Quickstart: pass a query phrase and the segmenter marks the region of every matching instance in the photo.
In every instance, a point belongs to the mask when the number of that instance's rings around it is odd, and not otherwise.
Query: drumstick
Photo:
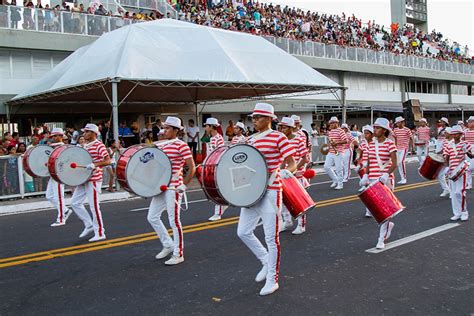
[[[77,165],[77,163],[73,162],[70,164],[70,166],[72,169],[79,168],[87,168],[87,166]]]
[[[173,190],[176,191],[178,190],[175,188],[171,188],[166,185],[161,185],[160,188],[161,191]]]

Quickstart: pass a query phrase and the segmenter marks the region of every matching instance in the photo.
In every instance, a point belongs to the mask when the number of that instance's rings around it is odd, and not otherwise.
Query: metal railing
[[[134,8],[137,9],[141,9],[158,11],[166,17],[168,17],[168,12],[170,18],[178,19],[178,12],[165,0],[116,0],[121,6]]]

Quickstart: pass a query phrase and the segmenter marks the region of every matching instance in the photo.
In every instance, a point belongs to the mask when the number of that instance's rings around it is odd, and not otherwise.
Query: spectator
[[[144,143],[148,145],[153,145],[154,142],[153,137],[153,132],[151,131],[146,131],[145,137],[144,139]]]
[[[71,126],[67,127],[67,135],[70,139],[70,144],[72,145],[76,145],[78,141],[78,138],[80,134],[73,125],[69,125]]]
[[[120,137],[133,135],[133,134],[129,127],[126,126],[126,122],[124,121],[122,121],[118,130],[119,134]]]
[[[160,133],[160,131],[162,128],[161,120],[159,119],[157,119],[154,126],[152,128],[153,135],[153,139],[154,141],[158,141],[158,136]]]
[[[26,151],[26,144],[24,143],[18,143],[17,146],[16,153],[19,154],[24,154]]]
[[[20,142],[20,137],[18,132],[14,132],[11,134],[10,145],[12,145],[17,146]]]
[[[31,142],[30,145],[27,146],[27,150],[39,144],[39,136],[35,135],[34,134],[31,138]]]
[[[10,9],[11,13],[10,15],[11,23],[11,28],[18,29],[18,23],[21,19],[20,10],[21,9],[17,7],[16,0],[12,0],[10,5],[11,5]]]
[[[228,141],[231,141],[234,136],[235,136],[234,133],[234,122],[231,120],[230,119],[228,127],[226,129],[226,136],[228,137]]]
[[[199,127],[195,126],[195,123],[193,119],[189,119],[191,120],[188,120],[187,135],[187,139],[188,145],[192,151],[194,160],[196,160],[199,135]]]
[[[7,146],[8,157],[7,161],[4,166],[4,170],[3,174],[4,176],[3,183],[6,189],[6,193],[9,195],[14,194],[19,194],[18,185],[19,185],[18,180],[18,157],[16,154],[16,147],[12,145]]]
[[[77,144],[75,145],[79,146],[84,147],[86,142],[84,136],[82,135],[80,135],[77,140]]]
[[[50,134],[50,132],[48,131],[43,131],[41,134],[42,138],[40,142],[38,143],[41,144],[45,144],[49,145],[50,143],[50,138],[49,140]]]

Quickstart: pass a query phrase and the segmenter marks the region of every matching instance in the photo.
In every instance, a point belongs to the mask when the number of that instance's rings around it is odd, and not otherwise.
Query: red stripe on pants
[[[407,154],[407,150],[404,150],[404,152],[402,160],[402,168],[404,176],[405,179],[406,177],[405,161],[405,159]]]
[[[276,267],[275,282],[278,282],[279,275],[280,257],[280,252],[281,252],[279,240],[279,222],[278,213],[276,216],[276,222],[275,241],[277,249],[277,256]],[[281,207],[281,191],[278,191],[277,194],[277,208],[280,209]]]
[[[59,209],[60,217],[60,221],[62,224],[64,217],[63,210],[63,206],[61,190],[61,185],[62,184],[58,183],[58,195],[59,203],[60,211]]]
[[[178,203],[179,199],[179,194],[177,191],[175,194],[175,224],[177,228],[178,232],[178,236],[174,236],[175,238],[179,238],[179,255],[180,257],[183,256],[183,249],[182,232],[179,219],[179,214],[178,212],[180,207]]]
[[[96,187],[96,183],[94,180],[92,183],[94,191],[93,189],[94,210],[96,215],[96,219],[98,223],[99,229],[98,228],[99,237],[102,237],[103,233],[103,229],[101,219],[99,215],[100,215],[98,209],[98,203]]]
[[[466,171],[463,175],[463,187],[461,192],[462,196],[461,211],[462,212],[466,211],[465,210],[465,202],[466,180]]]

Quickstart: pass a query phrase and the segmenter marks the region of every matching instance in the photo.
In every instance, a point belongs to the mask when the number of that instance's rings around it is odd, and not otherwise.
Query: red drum
[[[163,191],[159,188],[163,185],[168,186],[171,180],[172,174],[172,168],[170,160],[164,152],[155,146],[142,144],[129,147],[122,153],[117,162],[116,172],[118,181],[122,187],[126,190],[142,197],[152,197],[158,195]]]
[[[33,177],[46,177],[50,175],[48,169],[48,160],[50,155],[53,150],[53,148],[47,145],[38,145],[33,147],[32,147],[26,151],[23,157],[23,165],[24,171]]]
[[[457,181],[460,177],[464,175],[464,173],[468,170],[470,166],[470,162],[466,160],[463,160],[450,174],[449,179],[453,181]]]
[[[420,167],[418,171],[421,176],[429,180],[433,180],[436,179],[440,171],[444,168],[445,164],[445,160],[443,156],[433,153],[428,154]]]
[[[82,147],[71,145],[62,145],[57,147],[52,151],[48,161],[48,169],[52,178],[58,182],[70,186],[77,186],[87,182],[92,175],[92,170],[87,170],[86,166],[92,163],[92,158],[88,151]],[[75,165],[78,167],[73,167]]]
[[[282,178],[283,198],[283,202],[287,208],[290,214],[296,219],[300,217],[305,214],[316,206],[316,204],[300,182],[297,178],[292,175],[288,178]]]
[[[389,188],[379,181],[374,181],[363,191],[359,195],[359,197],[371,213],[376,221],[381,224],[390,219],[394,217],[404,210],[405,208],[394,194]]]
[[[206,157],[202,169],[202,186],[207,198],[219,205],[232,205],[240,207],[249,207],[257,203],[263,197],[267,190],[268,180],[267,165],[264,157],[255,147],[245,144],[238,144],[228,147],[223,146],[216,149]]]

